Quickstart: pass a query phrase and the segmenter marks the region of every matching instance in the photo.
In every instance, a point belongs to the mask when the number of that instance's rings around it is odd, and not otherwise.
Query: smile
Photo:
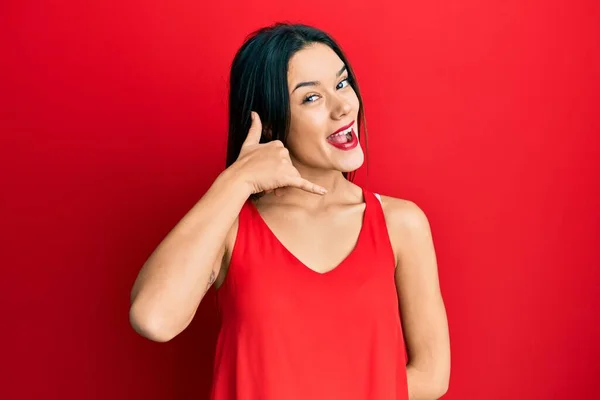
[[[358,138],[353,128],[354,124],[354,120],[352,123],[346,126],[339,129],[335,132],[327,137],[328,143],[340,150],[350,150],[356,147],[359,143]]]

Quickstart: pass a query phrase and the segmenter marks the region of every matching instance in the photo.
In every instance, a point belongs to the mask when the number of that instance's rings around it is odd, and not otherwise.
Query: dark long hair
[[[359,141],[364,130],[366,139],[366,125],[362,99],[355,74],[347,58],[341,48],[330,35],[323,31],[307,25],[283,23],[279,22],[251,33],[235,55],[231,67],[229,87],[229,122],[226,167],[228,167],[236,161],[251,124],[250,113],[255,110],[259,115],[263,126],[262,143],[274,140],[281,140],[285,146],[290,125],[290,103],[287,78],[289,61],[295,53],[314,43],[321,43],[331,48],[346,65],[350,83],[359,99],[358,134]],[[343,175],[351,181],[354,176],[354,171]],[[266,137],[263,132],[268,129],[270,134]]]

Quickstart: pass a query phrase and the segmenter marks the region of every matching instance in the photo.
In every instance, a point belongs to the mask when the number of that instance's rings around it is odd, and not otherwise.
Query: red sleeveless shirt
[[[216,356],[211,400],[407,400],[406,357],[394,276],[395,260],[380,202],[374,194],[362,189],[366,205],[359,238],[353,251],[334,269],[326,273],[319,273],[310,269],[285,248],[269,228],[250,200],[244,204],[239,215],[239,227],[226,279],[217,292],[217,299],[221,320]]]

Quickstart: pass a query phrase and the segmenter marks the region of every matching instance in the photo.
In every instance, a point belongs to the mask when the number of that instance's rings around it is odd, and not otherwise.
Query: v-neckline
[[[249,199],[249,203],[261,224],[272,238],[282,250],[285,253],[306,272],[318,276],[327,276],[335,273],[354,256],[363,240],[364,233],[366,229],[367,215],[370,209],[367,194],[364,189],[361,189],[364,205],[365,203],[365,208],[363,212],[361,225],[357,239],[355,244],[349,253],[338,263],[331,269],[324,272],[320,272],[310,267],[298,257],[290,251],[288,247],[284,245],[282,241],[277,237],[260,213],[256,205]]]

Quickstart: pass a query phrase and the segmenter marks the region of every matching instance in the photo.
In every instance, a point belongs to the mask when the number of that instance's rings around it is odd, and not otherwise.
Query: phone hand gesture
[[[325,194],[326,190],[322,187],[302,178],[290,159],[289,152],[280,140],[274,140],[267,143],[260,143],[262,128],[261,120],[257,113],[251,112],[252,122],[247,137],[242,145],[240,153],[236,161],[246,177],[246,181],[250,184],[252,193],[269,192],[279,188],[288,187],[295,187],[316,194]]]

